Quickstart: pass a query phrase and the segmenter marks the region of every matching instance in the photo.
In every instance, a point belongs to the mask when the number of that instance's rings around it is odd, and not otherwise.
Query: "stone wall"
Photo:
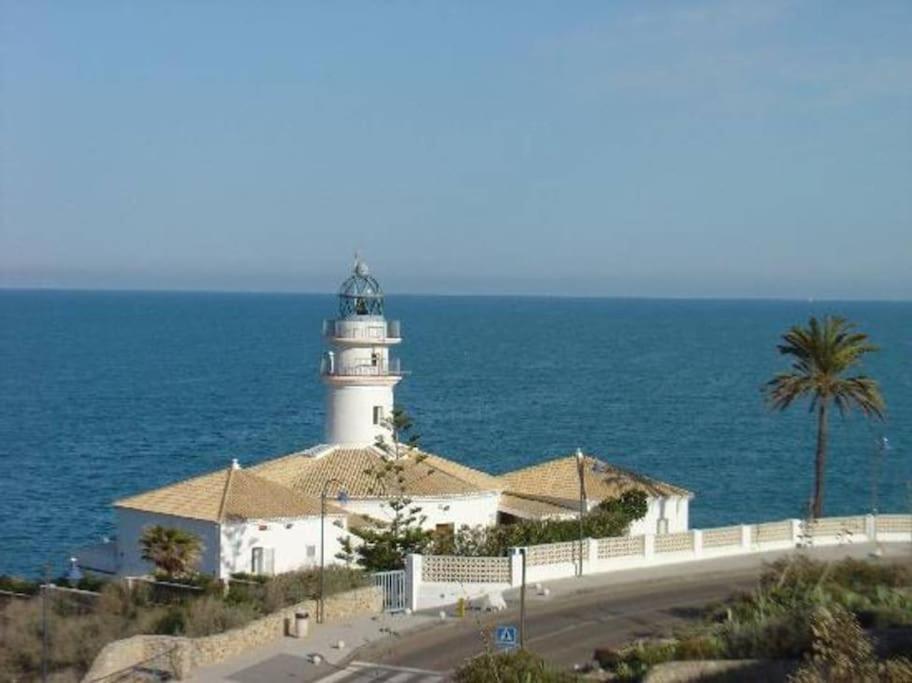
[[[222,661],[230,656],[261,645],[282,636],[286,633],[286,623],[294,618],[294,614],[299,611],[306,612],[314,619],[316,614],[316,601],[308,600],[284,609],[251,623],[244,627],[223,633],[201,638],[193,639],[193,665],[197,667],[209,665]],[[382,609],[382,596],[378,588],[368,587],[328,597],[325,602],[325,621],[329,622],[359,615],[380,613]]]
[[[139,635],[108,643],[96,657],[90,670],[83,678],[83,683],[98,681],[107,681],[122,680],[120,676],[132,667],[141,664],[147,668],[169,672],[173,676],[179,679],[189,674],[192,666],[192,650],[188,645],[190,639],[169,636],[153,635]]]
[[[286,623],[298,611],[308,612],[313,620],[316,613],[316,601],[308,600],[284,609],[241,627],[222,633],[195,639],[169,636],[140,635],[110,643],[100,652],[82,683],[99,683],[117,678],[119,673],[141,663],[148,663],[149,667],[169,672],[178,680],[187,677],[194,668],[214,664],[234,655],[258,647],[286,634]],[[331,622],[357,616],[380,613],[382,609],[382,593],[377,587],[366,587],[327,597],[325,604],[325,622]]]

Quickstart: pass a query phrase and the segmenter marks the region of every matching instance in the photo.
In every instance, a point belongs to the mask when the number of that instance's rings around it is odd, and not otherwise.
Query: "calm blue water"
[[[881,509],[908,511],[912,426],[912,304],[617,300],[392,296],[386,301],[389,317],[403,320],[405,343],[399,353],[413,374],[400,385],[397,398],[416,416],[426,449],[497,473],[583,447],[615,463],[686,486],[696,492],[691,518],[695,527],[800,515],[811,490],[814,423],[801,407],[781,416],[768,413],[761,400],[760,386],[783,362],[774,350],[780,331],[812,314],[840,313],[860,323],[883,348],[865,369],[881,380],[891,410],[885,429],[892,443],[881,481]],[[336,311],[333,296],[158,293],[4,292],[0,297],[0,572],[34,574],[44,561],[63,562],[69,549],[112,532],[110,500],[226,465],[233,456],[248,464],[317,443],[322,434],[323,392],[317,374],[321,320]],[[834,423],[826,509],[828,514],[865,512],[871,504],[871,459],[876,433],[858,418]]]

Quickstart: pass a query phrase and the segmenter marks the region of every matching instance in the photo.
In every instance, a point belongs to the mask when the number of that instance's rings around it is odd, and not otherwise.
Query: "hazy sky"
[[[339,284],[359,248],[388,291],[636,295],[912,298],[912,1],[895,2],[465,2],[253,2],[44,2],[0,0],[0,286],[31,286],[328,291]]]

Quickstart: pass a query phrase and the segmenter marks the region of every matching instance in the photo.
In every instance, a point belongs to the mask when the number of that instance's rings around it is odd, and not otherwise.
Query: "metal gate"
[[[406,573],[404,570],[396,570],[373,573],[373,584],[381,589],[383,597],[383,608],[385,612],[393,612],[402,611],[407,608]]]

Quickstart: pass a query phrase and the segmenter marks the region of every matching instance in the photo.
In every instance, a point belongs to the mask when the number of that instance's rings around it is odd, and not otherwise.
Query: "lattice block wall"
[[[702,537],[702,546],[705,548],[712,548],[732,546],[740,546],[742,539],[742,530],[741,526],[731,526],[704,530]]]
[[[678,532],[680,533],[662,534],[655,536],[655,552],[660,553],[686,551],[692,551],[694,546],[693,535],[691,532]]]
[[[577,562],[580,550],[578,541],[573,541],[550,544],[531,546],[526,549],[526,561],[528,566],[555,564],[566,562]],[[588,542],[585,538],[582,545],[582,556],[584,560],[588,560],[589,551]]]
[[[878,515],[876,518],[876,527],[878,532],[891,533],[904,533],[912,532],[912,515]]]
[[[809,527],[809,531],[815,536],[827,536],[850,535],[865,534],[865,517],[859,516],[857,517],[842,517],[822,518],[813,523]]]
[[[602,538],[597,540],[597,549],[598,559],[605,559],[617,557],[632,556],[640,556],[644,554],[645,548],[645,540],[643,535],[638,536]]]
[[[751,526],[751,541],[756,544],[769,542],[786,541],[792,540],[792,524],[790,520],[778,522],[763,523]]]
[[[511,563],[508,557],[483,557],[437,556],[423,556],[422,567],[422,580],[426,582],[485,583],[511,583]]]

